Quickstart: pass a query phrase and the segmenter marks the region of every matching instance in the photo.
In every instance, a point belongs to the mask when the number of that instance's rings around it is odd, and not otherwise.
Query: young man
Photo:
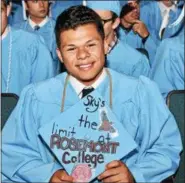
[[[175,37],[163,40],[158,48],[155,60],[150,77],[157,83],[161,92],[161,93],[165,99],[170,91],[175,90],[184,90],[184,80],[185,82],[184,75],[184,32],[181,33],[181,34]],[[184,20],[184,11],[182,11],[181,15],[183,16],[179,17],[179,22],[174,26],[177,26],[183,22]]]
[[[39,37],[27,32],[21,30],[17,30],[13,28],[8,25],[8,16],[11,10],[10,7],[9,2],[5,0],[1,0],[1,14],[2,20],[1,24],[2,54],[2,92],[20,94],[23,88],[27,85],[31,83],[41,81],[53,77],[54,73],[53,74],[52,60],[49,51],[45,45],[44,45]]]
[[[128,44],[132,47],[140,50],[144,52],[144,53],[148,55],[151,64],[153,62],[156,52],[156,45],[151,36],[146,25],[140,19],[140,1],[138,0],[126,0],[128,1],[124,1],[120,15],[120,25],[121,25],[119,30],[120,38],[122,41]]]
[[[175,36],[177,36],[182,29],[184,29],[184,24],[182,23],[178,26],[180,27],[175,27],[172,29],[168,29],[168,25],[172,24],[179,16],[182,10],[183,5],[185,1],[177,0],[178,1],[172,0],[155,0],[157,1],[152,1],[148,3],[141,8],[141,20],[144,22],[148,29],[152,38],[158,46],[163,39],[168,38]]]
[[[117,37],[116,31],[119,25],[120,21],[119,16],[118,18],[120,11],[120,5],[119,1],[87,1],[86,3],[88,7],[92,8],[101,17],[104,27],[106,43],[108,46],[109,51],[107,54],[107,58],[106,65],[107,67],[115,70],[120,73],[135,77],[139,77],[141,75],[148,76],[150,71],[150,67],[148,59],[142,54],[136,50],[125,43],[122,43]]]
[[[54,32],[55,22],[54,20],[48,17],[49,7],[49,1],[41,0],[24,0],[25,10],[28,16],[27,20],[20,23],[16,25],[14,25],[14,27],[24,29],[22,30],[28,31],[41,36],[43,37],[46,44],[48,48],[51,53],[52,59],[53,59],[52,63],[55,73],[54,72],[55,76],[60,70],[59,65],[60,67],[60,63],[56,53],[56,41]]]
[[[138,148],[133,151],[123,160],[110,162],[105,168],[105,171],[97,178],[104,182],[127,182],[131,183],[136,182],[159,182],[175,172],[179,163],[179,154],[182,148],[181,144],[180,135],[175,121],[164,102],[155,84],[147,78],[142,76],[137,79],[120,74],[112,70],[104,68],[105,60],[105,55],[108,51],[104,44],[104,32],[100,17],[92,10],[84,6],[75,6],[64,11],[58,18],[56,24],[56,33],[58,49],[58,56],[64,63],[67,69],[67,73],[64,73],[56,77],[36,85],[33,84],[24,89],[20,98],[19,103],[3,129],[2,136],[2,173],[4,182],[14,181],[21,182],[72,182],[73,178],[65,172],[61,164],[57,161],[53,161],[53,156],[51,152],[38,134],[38,129],[51,121],[52,119],[61,114],[61,105],[64,104],[64,112],[79,102],[84,89],[92,87],[101,95],[104,96],[105,102],[109,104],[110,95],[108,87],[113,89],[111,94],[112,102],[112,111],[130,134],[138,145]],[[65,101],[61,103],[61,99],[65,96],[61,93],[66,90]],[[112,85],[110,81],[111,76]]]

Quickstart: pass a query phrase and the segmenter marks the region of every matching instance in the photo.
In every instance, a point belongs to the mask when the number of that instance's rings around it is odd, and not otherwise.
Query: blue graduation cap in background
[[[116,0],[112,1],[103,1],[105,0],[101,1],[102,0],[97,1],[87,0],[86,3],[86,5],[90,8],[94,10],[107,10],[111,11],[115,13],[119,16],[121,10],[120,3],[120,2]]]

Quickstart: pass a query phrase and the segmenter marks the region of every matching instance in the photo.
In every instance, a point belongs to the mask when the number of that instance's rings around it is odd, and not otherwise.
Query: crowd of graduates
[[[61,22],[67,21],[62,13],[72,6],[79,7],[83,6],[92,9],[98,16],[101,20],[104,32],[105,62],[104,66],[111,71],[115,95],[114,99],[119,101],[121,110],[115,107],[113,110],[120,119],[130,120],[132,115],[133,126],[125,126],[131,134],[137,134],[134,139],[140,143],[138,138],[148,138],[148,142],[142,142],[146,144],[141,147],[140,155],[134,156],[138,162],[138,167],[133,167],[133,159],[128,161],[127,165],[133,176],[136,182],[159,182],[175,172],[178,166],[179,158],[177,154],[181,151],[179,134],[176,128],[175,121],[165,105],[165,101],[169,92],[173,90],[184,90],[184,1],[179,0],[175,1],[171,0],[157,0],[149,1],[143,0],[105,1],[85,0],[63,1],[29,0],[17,1],[1,0],[1,37],[2,49],[1,53],[2,67],[1,73],[2,93],[14,93],[20,97],[20,102],[5,127],[3,134],[7,138],[3,141],[4,147],[3,162],[4,167],[3,178],[6,181],[14,181],[37,182],[48,181],[55,182],[55,176],[60,176],[56,173],[61,167],[55,163],[46,164],[52,159],[41,142],[37,138],[36,132],[28,132],[32,127],[31,121],[35,121],[35,116],[37,116],[37,123],[44,121],[50,121],[54,116],[59,114],[56,110],[58,110],[54,104],[60,105],[60,97],[57,91],[61,86],[60,79],[63,82],[66,72],[72,75],[70,79],[72,87],[81,86],[81,83],[76,81],[76,75],[73,75],[73,65],[68,61],[72,58],[71,54],[66,56],[64,48],[60,48],[62,40],[58,34],[60,27],[64,26]],[[149,163],[154,157],[147,159],[147,153],[152,153],[152,150],[143,155],[147,148],[150,149],[153,144],[159,145],[164,137],[169,146],[164,145],[161,149],[156,147],[157,151],[162,154],[159,159],[155,160],[152,172],[148,173],[147,167],[149,166],[145,161]],[[37,153],[34,148],[39,148],[44,165],[36,159]],[[137,116],[139,110],[144,117],[142,118],[146,123],[142,125]],[[141,131],[137,132],[133,130],[139,124],[142,128],[143,132],[149,135],[142,135]],[[20,150],[14,152],[13,155],[9,154],[13,147],[19,145]],[[76,48],[74,45],[69,45],[68,52],[73,53]],[[169,152],[169,148],[173,147],[174,141],[179,141],[173,151]],[[69,106],[73,103],[77,102],[75,97],[69,100]],[[177,131],[173,132],[169,135],[167,131],[173,127]],[[8,137],[10,129],[11,129],[15,139]],[[78,66],[88,71],[89,65]],[[69,90],[67,95],[74,96],[74,91]],[[172,162],[162,157],[168,156],[173,159]],[[20,154],[21,150],[26,145],[25,153]],[[101,80],[103,82],[106,74],[104,71]],[[45,173],[41,174],[37,171],[37,167]],[[17,126],[13,130],[11,127],[15,122]],[[8,163],[9,157],[13,158],[12,163]],[[161,160],[166,165],[159,166]],[[29,139],[33,139],[33,143],[29,144]],[[172,166],[166,170],[164,166]],[[48,79],[49,88],[45,83]],[[29,158],[24,155],[31,153]],[[106,94],[106,92],[102,90],[102,95]],[[167,120],[172,120],[168,125]],[[28,166],[23,163],[29,162]],[[78,32],[78,28],[73,30]],[[125,75],[127,79],[122,79]],[[46,114],[43,118],[41,114]],[[122,113],[125,117],[120,117]],[[18,123],[18,119],[23,122]],[[16,139],[15,144],[11,144]],[[83,11],[81,14],[83,20]],[[21,134],[20,137],[15,134]],[[71,181],[71,178],[65,180]],[[75,35],[71,35],[75,39]],[[140,137],[136,137],[139,133]],[[34,129],[39,128],[34,126]],[[21,138],[26,139],[21,141]],[[145,125],[146,130],[143,129]],[[23,167],[24,171],[20,168]]]
[[[183,13],[183,1],[146,1],[115,1],[106,6],[106,2],[100,1],[37,1],[13,1],[10,5],[11,10],[7,10],[7,14],[8,20],[6,24],[2,26],[2,92],[10,92],[19,95],[24,86],[28,84],[46,79],[55,76],[61,72],[65,71],[64,65],[60,63],[56,51],[57,47],[54,29],[57,16],[68,7],[83,4],[95,10],[108,10],[104,13],[98,13],[102,19],[105,19],[104,25],[104,29],[107,39],[107,44],[111,48],[107,56],[106,67],[110,68],[123,74],[136,77],[143,75],[149,77],[157,83],[163,96],[166,97],[168,93],[172,90],[184,89],[184,31],[183,18],[175,27],[173,24]],[[8,41],[11,34],[8,34],[10,28],[12,35],[12,42]],[[18,40],[19,34],[21,36]]]

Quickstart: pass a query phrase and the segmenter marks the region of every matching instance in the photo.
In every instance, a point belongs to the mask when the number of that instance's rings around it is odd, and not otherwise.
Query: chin
[[[93,75],[89,75],[91,76],[86,76],[80,77],[81,80],[85,82],[89,82],[95,79],[97,77]]]
[[[95,75],[96,74],[90,75],[92,74],[88,75],[83,75],[83,77],[78,77],[77,79],[85,84],[85,83],[90,84],[88,83],[93,83],[96,79],[97,78],[97,74]]]
[[[40,18],[44,18],[42,19],[46,18],[47,14],[42,14],[38,17]]]

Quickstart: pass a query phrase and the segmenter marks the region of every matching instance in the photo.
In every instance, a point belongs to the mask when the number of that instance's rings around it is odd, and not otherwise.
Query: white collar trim
[[[1,40],[5,39],[7,36],[9,32],[9,26],[7,26],[4,32],[1,37]]]
[[[46,17],[43,21],[38,24],[36,24],[36,23],[32,21],[30,17],[29,16],[28,21],[31,27],[34,29],[34,28],[36,25],[40,27],[43,27],[49,20],[48,16],[46,16]]]
[[[91,88],[93,87],[95,89],[98,87],[105,78],[107,74],[106,73],[104,68],[103,71],[99,78],[90,86],[86,86],[79,81],[74,77],[70,75],[69,80],[72,86],[76,92],[80,99],[82,96],[82,90],[85,88]]]
[[[171,10],[175,12],[177,8],[176,7],[174,4],[170,7],[165,6],[160,0],[159,3],[158,1],[159,7],[160,8],[162,15],[166,10],[169,11]]]

